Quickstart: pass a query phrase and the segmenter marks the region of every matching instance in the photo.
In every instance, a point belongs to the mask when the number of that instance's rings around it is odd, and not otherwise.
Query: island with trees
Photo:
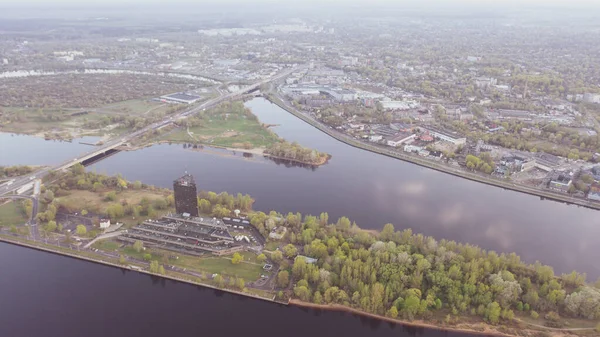
[[[329,159],[330,155],[320,152],[316,150],[303,147],[295,142],[291,143],[284,141],[280,141],[267,148],[265,151],[266,154],[274,158],[316,166],[324,165]]]
[[[169,130],[160,135],[151,135],[144,140],[148,143],[162,142],[192,144],[192,147],[197,148],[203,145],[251,152],[273,158],[314,166],[324,165],[331,155],[303,147],[295,142],[290,143],[279,137],[256,117],[249,108],[245,107],[242,101],[235,101],[222,103],[214,107],[202,111],[179,122],[178,128]]]

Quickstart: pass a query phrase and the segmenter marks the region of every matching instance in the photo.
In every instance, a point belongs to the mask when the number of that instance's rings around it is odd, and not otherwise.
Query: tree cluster
[[[322,153],[312,149],[306,148],[301,146],[295,142],[289,143],[285,141],[282,141],[274,144],[265,150],[265,153],[272,155],[276,157],[286,159],[303,163],[315,165],[322,164],[323,160],[329,156],[325,153]]]
[[[432,317],[435,311],[443,309],[450,311],[453,316],[464,314],[478,315],[491,324],[512,320],[516,311],[531,312],[532,316],[539,313],[559,312],[563,315],[592,319],[600,319],[600,290],[585,285],[585,276],[575,272],[557,277],[551,267],[539,264],[527,265],[515,254],[499,254],[470,245],[443,240],[437,241],[431,237],[415,234],[409,229],[397,232],[390,223],[376,236],[359,229],[345,218],[333,225],[321,226],[316,217],[306,216],[299,225],[289,224],[289,240],[293,239],[304,255],[318,259],[314,264],[307,263],[304,258],[295,258],[291,271],[296,284],[293,290],[294,296],[302,300],[318,303],[335,303],[354,307],[371,313],[409,319]],[[283,288],[287,285],[285,273],[280,273],[277,278],[278,285]],[[297,252],[286,245],[282,252],[287,257],[293,257]]]

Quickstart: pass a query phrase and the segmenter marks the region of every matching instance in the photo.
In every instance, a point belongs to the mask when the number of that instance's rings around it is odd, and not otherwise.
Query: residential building
[[[497,79],[493,78],[490,78],[480,77],[475,79],[475,84],[477,88],[486,89],[497,84]]]
[[[596,201],[600,201],[600,184],[596,183],[594,183],[590,186],[590,190],[587,197],[588,199]]]
[[[598,166],[596,166],[591,169],[591,172],[595,180],[599,180],[600,182],[600,165]]]
[[[199,215],[198,210],[198,204],[196,184],[192,175],[186,173],[184,176],[175,180],[173,186],[176,212],[179,214],[187,214],[187,216],[197,217]]]

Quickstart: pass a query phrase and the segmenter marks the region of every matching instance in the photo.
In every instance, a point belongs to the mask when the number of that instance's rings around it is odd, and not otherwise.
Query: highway
[[[95,156],[108,150],[113,149],[149,131],[158,129],[171,123],[176,120],[183,119],[200,111],[214,106],[226,100],[231,99],[258,88],[263,84],[278,80],[288,76],[293,72],[300,70],[305,66],[301,65],[291,69],[285,70],[275,76],[258,82],[241,89],[241,90],[227,94],[219,90],[220,96],[209,100],[199,105],[175,115],[167,116],[164,120],[149,125],[141,129],[108,142],[77,158],[68,160],[53,167],[48,167],[34,173],[17,178],[9,185],[7,184],[0,185],[0,197],[7,195],[27,184],[33,182],[34,179],[41,179],[49,173],[53,171],[59,171],[70,167],[87,159]]]

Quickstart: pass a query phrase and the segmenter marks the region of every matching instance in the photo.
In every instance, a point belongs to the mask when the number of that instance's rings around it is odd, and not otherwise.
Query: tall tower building
[[[173,185],[176,213],[180,214],[187,213],[191,216],[197,217],[199,215],[198,211],[197,194],[196,184],[192,175],[186,173],[185,175],[175,180]]]

